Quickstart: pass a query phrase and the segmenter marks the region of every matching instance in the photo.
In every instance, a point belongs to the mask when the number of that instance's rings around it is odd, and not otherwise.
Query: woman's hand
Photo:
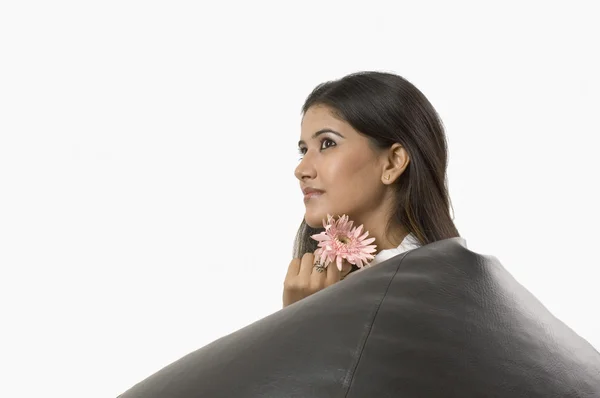
[[[301,259],[295,257],[291,262],[288,268],[284,283],[283,300],[283,308],[329,286],[341,280],[341,273],[334,262],[321,272],[314,266],[314,253],[305,253]]]

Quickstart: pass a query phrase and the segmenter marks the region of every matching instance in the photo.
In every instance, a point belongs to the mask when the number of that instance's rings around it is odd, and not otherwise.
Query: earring
[[[388,175],[384,178],[387,180],[389,180],[390,176]]]

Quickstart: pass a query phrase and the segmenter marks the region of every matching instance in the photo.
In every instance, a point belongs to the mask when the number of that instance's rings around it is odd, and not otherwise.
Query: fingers
[[[300,268],[301,263],[300,259],[296,258],[293,258],[289,265],[286,276],[286,280],[288,280],[298,275]]]
[[[314,253],[306,252],[301,259],[296,258],[291,261],[288,268],[286,279],[298,278],[306,281],[310,280],[314,282],[319,281],[328,285],[330,285],[341,280],[342,272],[337,267],[335,262],[330,263],[326,268],[321,268],[320,270],[314,265],[315,258]]]
[[[304,278],[309,278],[312,272],[313,272],[314,264],[314,254],[309,252],[306,252],[302,257],[300,267],[298,274],[300,276]]]
[[[337,267],[336,262],[330,263],[327,268],[317,269],[314,263],[315,258],[314,253],[308,253],[303,254],[302,258],[295,258],[290,262],[284,283],[283,302],[283,307],[300,300],[317,292],[341,280],[342,273]]]
[[[326,273],[326,279],[325,283],[327,287],[328,286],[337,282],[340,281],[341,275],[341,273],[337,267],[336,263],[332,262],[327,268]]]

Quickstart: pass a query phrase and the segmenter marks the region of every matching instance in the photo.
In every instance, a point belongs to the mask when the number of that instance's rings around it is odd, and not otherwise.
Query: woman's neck
[[[394,226],[390,227],[389,231],[386,235],[385,227],[386,227],[385,223],[380,222],[374,224],[364,223],[363,232],[369,231],[369,234],[367,238],[375,238],[375,242],[371,243],[376,245],[376,252],[373,253],[373,256],[383,250],[397,248],[408,234],[405,228],[401,226]],[[361,226],[361,223],[357,224]]]

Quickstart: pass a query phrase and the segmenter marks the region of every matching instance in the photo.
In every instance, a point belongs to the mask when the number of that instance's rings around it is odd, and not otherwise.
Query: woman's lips
[[[311,199],[315,199],[319,197],[324,193],[322,192],[311,192],[309,193],[304,195],[304,201],[307,201]]]

